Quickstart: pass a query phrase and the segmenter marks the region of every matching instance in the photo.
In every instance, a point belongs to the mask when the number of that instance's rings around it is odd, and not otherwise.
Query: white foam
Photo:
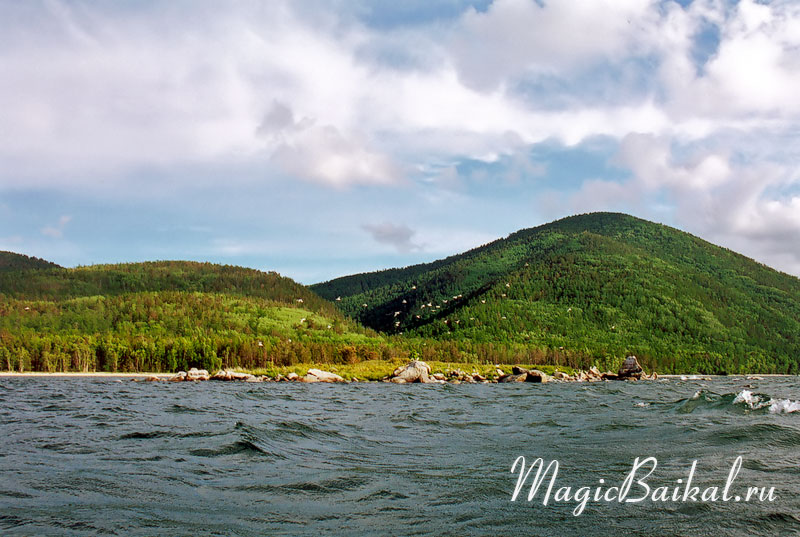
[[[800,401],[794,401],[787,399],[771,399],[767,400],[757,395],[752,394],[750,390],[743,390],[733,399],[733,404],[745,404],[750,408],[754,410],[769,407],[769,412],[775,414],[800,412]]]
[[[800,411],[800,401],[794,401],[786,399],[771,399],[770,401],[769,412],[778,414],[785,413],[791,413]]]

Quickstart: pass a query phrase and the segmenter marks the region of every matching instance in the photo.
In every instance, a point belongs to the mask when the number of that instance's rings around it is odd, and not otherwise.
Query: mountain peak
[[[704,370],[735,370],[750,361],[781,361],[776,371],[798,371],[800,350],[800,280],[674,228],[620,213],[601,212],[572,216],[534,228],[522,230],[478,248],[431,263],[376,273],[348,276],[311,287],[324,298],[342,297],[338,307],[370,327],[392,333],[476,343],[501,341],[547,357],[556,352],[576,361],[632,352],[660,370],[679,370],[680,360],[709,362]],[[769,370],[768,365],[750,364],[749,370]]]

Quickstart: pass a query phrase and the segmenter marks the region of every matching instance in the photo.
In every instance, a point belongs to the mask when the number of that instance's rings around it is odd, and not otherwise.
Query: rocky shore
[[[443,384],[480,383],[503,383],[524,382],[537,383],[560,382],[590,382],[656,380],[659,376],[654,372],[649,375],[643,371],[635,356],[629,356],[617,372],[601,372],[595,367],[571,375],[557,370],[551,376],[536,369],[527,369],[520,366],[514,366],[511,373],[507,373],[498,367],[494,376],[485,376],[475,371],[470,373],[459,369],[450,370],[444,373],[432,373],[430,365],[422,361],[414,360],[403,366],[396,368],[391,374],[380,381],[398,384],[415,383]],[[256,375],[229,370],[221,370],[212,375],[206,370],[193,368],[188,371],[182,371],[170,377],[162,377],[153,375],[133,380],[177,382],[219,381],[258,382],[301,382],[312,383],[319,382],[332,383],[355,382],[368,382],[355,378],[349,381],[334,373],[314,368],[308,370],[304,377],[294,373],[272,377],[264,375]]]

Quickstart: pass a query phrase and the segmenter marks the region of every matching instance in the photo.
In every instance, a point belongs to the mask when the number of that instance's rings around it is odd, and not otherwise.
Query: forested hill
[[[6,251],[0,251],[0,272],[13,271],[17,271],[35,269],[58,268],[59,266],[46,260]]]
[[[561,353],[599,358],[633,352],[660,370],[722,372],[754,371],[797,372],[800,359],[800,281],[729,250],[714,245],[676,229],[621,214],[595,213],[566,218],[540,227],[524,230],[476,249],[432,263],[341,278],[312,286],[314,291],[366,325],[383,331],[455,341],[518,343],[541,349],[544,356]]]
[[[0,272],[0,370],[73,371],[173,371],[194,366],[209,369],[224,367],[261,367],[310,361],[327,362],[358,360],[384,344],[381,337],[344,316],[335,306],[301,285],[276,273],[207,263],[169,261],[81,267],[69,269],[41,262],[36,264],[9,256],[15,268]]]
[[[216,293],[245,296],[289,303],[300,301],[308,308],[335,313],[335,308],[327,301],[322,299],[306,287],[274,272],[264,272],[243,267],[184,261],[163,261],[125,264],[97,265],[67,269],[41,261],[42,265],[36,270],[15,271],[11,270],[0,273],[0,292],[15,298],[31,300],[57,300],[98,295],[113,296],[129,293],[170,291]]]

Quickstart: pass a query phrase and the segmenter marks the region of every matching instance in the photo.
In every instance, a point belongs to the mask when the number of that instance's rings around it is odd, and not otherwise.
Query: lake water
[[[755,379],[733,378],[646,383],[455,385],[236,383],[138,383],[108,379],[0,378],[0,531],[1,535],[250,536],[273,535],[370,535],[715,536],[800,535],[800,411],[800,382],[794,377]],[[646,481],[652,486],[676,486],[697,459],[694,485],[722,487],[737,455],[744,463],[731,489],[738,494],[748,486],[775,487],[775,501],[725,502],[642,501],[637,503],[589,501],[581,516],[573,516],[576,502],[542,503],[542,491],[529,503],[527,485],[515,503],[510,501],[518,476],[510,467],[521,456],[560,461],[556,488],[620,484],[637,458],[656,457],[659,466]],[[633,487],[630,498],[645,489]]]

